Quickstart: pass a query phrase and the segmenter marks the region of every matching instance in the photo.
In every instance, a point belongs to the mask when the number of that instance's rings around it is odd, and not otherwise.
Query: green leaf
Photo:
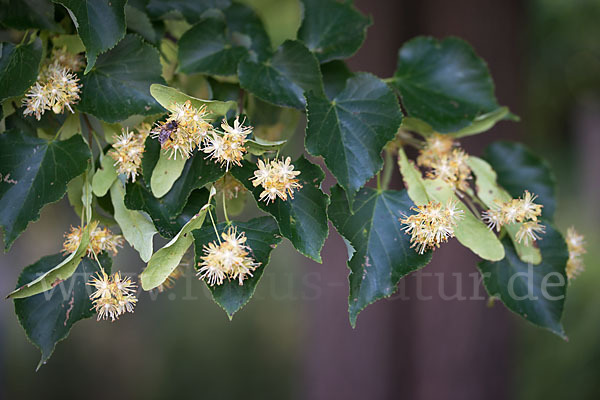
[[[161,235],[171,239],[182,228],[176,218],[182,211],[192,191],[215,181],[224,175],[225,171],[212,161],[204,159],[201,154],[196,154],[186,162],[180,177],[174,183],[171,189],[161,198],[157,198],[140,182],[127,184],[127,194],[125,198],[125,204],[129,209],[142,210],[148,213]],[[194,212],[207,202],[206,198]]]
[[[286,140],[276,141],[271,141],[259,138],[260,137],[255,137],[247,141],[247,148],[249,153],[258,156],[262,155],[267,152],[271,152],[280,150],[287,142]]]
[[[395,291],[401,278],[429,263],[431,259],[431,251],[421,255],[410,247],[410,236],[404,233],[399,219],[402,214],[409,214],[413,204],[405,191],[380,191],[370,188],[363,188],[356,194],[352,213],[347,200],[347,193],[337,184],[331,190],[331,204],[328,209],[328,214],[336,229],[351,245],[354,251],[347,264],[350,269],[349,282],[350,287],[349,300],[349,316],[351,324],[355,326],[358,314],[367,306],[382,298],[391,296]]]
[[[8,298],[19,299],[33,296],[37,294],[42,293],[54,287],[72,276],[81,261],[86,255],[89,243],[89,233],[96,228],[97,223],[93,223],[88,225],[83,229],[80,242],[78,247],[74,252],[70,254],[59,263],[40,275],[36,275],[34,279],[19,284],[17,288],[6,297]]]
[[[418,37],[405,43],[399,52],[397,69],[391,83],[400,93],[403,104],[409,117],[417,118],[427,123],[436,131],[444,133],[457,132],[471,125],[478,117],[497,110],[499,107],[495,99],[493,82],[485,62],[477,56],[469,44],[457,38],[448,38],[441,41],[428,37]]]
[[[507,202],[513,198],[506,191],[497,185],[496,179],[497,175],[490,165],[483,160],[470,155],[467,162],[476,179],[476,183],[477,195],[486,206],[491,209],[497,206],[496,201],[501,202]],[[517,240],[516,235],[522,225],[521,223],[513,223],[504,227],[508,233],[513,243],[514,248],[522,261],[538,265],[541,261],[541,254],[538,248],[532,245],[527,246],[525,243],[521,243]]]
[[[238,3],[234,3],[223,11],[227,23],[227,27],[233,39],[247,47],[251,58],[266,59],[272,50],[272,45],[269,36],[266,31],[262,21],[253,9],[243,4]]]
[[[329,202],[328,196],[322,192],[320,185],[325,176],[320,167],[309,162],[302,156],[293,163],[295,170],[301,171],[297,178],[303,187],[293,193],[295,198],[285,201],[278,199],[268,205],[263,201],[259,201],[259,196],[263,190],[261,186],[255,188],[250,180],[257,167],[245,161],[242,167],[233,168],[230,173],[249,190],[251,191],[259,207],[275,217],[282,235],[290,240],[296,249],[301,253],[317,262],[322,263],[320,252],[328,235],[328,227],[326,209]]]
[[[231,0],[150,0],[146,8],[153,19],[172,17],[175,12],[183,17],[189,22],[194,23],[198,21],[204,13],[206,11],[210,9],[225,9],[231,4]]]
[[[314,56],[301,42],[288,40],[281,45],[271,58],[257,61],[249,59],[245,59],[240,62],[238,70],[240,86],[263,100],[276,105],[301,109],[305,107],[304,91],[312,91],[318,94],[323,94],[323,89],[318,62]]]
[[[13,28],[18,30],[35,29],[41,29],[53,31],[57,31],[61,30],[60,26],[54,21],[54,4],[49,0],[0,0],[0,23],[7,27]]]
[[[147,41],[156,45],[160,40],[159,36],[146,12],[134,6],[127,4],[125,7],[126,23],[127,29],[137,33],[143,37]]]
[[[53,352],[57,343],[67,338],[73,325],[80,320],[93,317],[92,302],[89,297],[90,291],[86,284],[94,274],[100,270],[96,261],[86,257],[79,264],[74,275],[50,290],[24,299],[14,299],[15,312],[28,338],[41,352],[41,358],[37,369],[48,360]],[[65,257],[60,254],[55,254],[42,258],[22,271],[17,284],[20,286],[40,275],[45,273]],[[101,253],[98,258],[107,274],[111,272],[112,259],[105,253]]]
[[[509,192],[511,196],[515,198],[522,196],[524,191],[528,190],[538,196],[536,203],[543,205],[542,218],[552,221],[556,206],[555,191],[556,181],[553,173],[548,163],[525,146],[515,142],[494,142],[485,149],[484,158],[497,173],[498,184]]]
[[[68,182],[85,171],[90,157],[89,149],[79,134],[67,140],[61,141],[48,141],[27,135],[14,129],[0,135],[0,173],[2,177],[0,184],[0,225],[4,228],[5,238],[5,247],[7,251],[13,242],[26,228],[29,222],[37,220],[44,205],[58,201],[63,197],[66,191]]]
[[[396,97],[387,85],[373,75],[361,73],[347,80],[345,89],[331,100],[318,93],[311,92],[307,94],[307,123],[305,143],[307,149],[312,155],[324,157],[327,166],[350,197],[383,167],[381,152],[386,143],[394,138],[402,119],[402,114]]]
[[[154,169],[160,157],[161,147],[159,141],[155,139],[148,135],[145,142],[145,149],[141,165],[141,169],[144,183],[147,189],[151,190],[150,185],[150,180]]]
[[[140,276],[141,285],[144,290],[148,291],[157,287],[162,284],[180,263],[184,255],[193,242],[193,237],[191,233],[194,229],[200,229],[204,222],[208,210],[210,206],[211,199],[215,192],[214,188],[212,188],[207,202],[182,228],[165,246],[152,255],[146,267]]]
[[[339,60],[335,60],[320,65],[323,81],[325,93],[328,98],[333,98],[339,94],[344,88],[348,79],[354,76],[354,74],[348,67],[345,62]]]
[[[148,217],[139,211],[131,210],[125,207],[124,201],[125,191],[123,184],[120,180],[116,180],[113,184],[110,189],[112,204],[114,208],[114,217],[122,231],[124,237],[127,241],[139,254],[141,259],[146,262],[150,259],[153,253],[153,237],[157,231]]]
[[[566,340],[566,336],[560,321],[566,296],[567,280],[565,269],[568,258],[568,250],[564,239],[551,225],[547,225],[546,232],[542,240],[537,241],[542,255],[542,263],[536,266],[521,261],[517,255],[511,242],[507,237],[503,241],[507,257],[501,261],[497,262],[484,261],[479,263],[479,268],[484,278],[483,282],[489,295],[498,298],[511,310],[535,325],[549,330]]]
[[[52,37],[52,42],[53,46],[59,48],[66,47],[66,50],[70,53],[77,54],[85,51],[85,46],[81,40],[81,38],[76,34],[69,35],[65,34]]]
[[[92,184],[92,191],[97,197],[101,197],[105,196],[108,192],[113,183],[117,180],[118,174],[116,170],[114,165],[114,161],[110,156],[104,155],[101,159],[101,164],[100,168],[96,171],[93,177]]]
[[[238,104],[234,101],[227,101],[205,100],[196,98],[182,93],[176,89],[167,86],[156,84],[150,86],[150,91],[153,97],[159,102],[161,106],[170,111],[174,111],[173,104],[182,104],[189,100],[194,108],[198,108],[205,105],[209,114],[208,117],[215,119],[219,116],[225,116],[229,110],[235,110]]]
[[[213,75],[234,75],[237,70],[237,66],[240,60],[247,55],[247,51],[245,47],[240,44],[231,41],[228,36],[226,23],[223,19],[213,18],[204,18],[184,34],[179,41],[179,47],[178,58],[180,71],[186,73],[199,73]]]
[[[28,44],[14,45],[10,43],[0,43],[0,102],[8,98],[22,95],[28,88],[34,84],[37,79],[39,66],[41,61],[42,53],[42,41],[38,38]]]
[[[298,39],[303,41],[310,50],[316,55],[321,63],[336,59],[343,59],[352,56],[361,46],[366,36],[367,29],[372,23],[371,18],[364,16],[349,2],[344,3],[334,0],[302,0],[304,7],[304,18],[298,33]]]
[[[106,53],[99,56],[95,66],[90,72],[81,79],[82,87],[81,100],[76,107],[81,111],[91,114],[104,121],[113,122],[124,120],[134,114],[147,115],[161,113],[162,109],[151,95],[149,89],[152,83],[165,83],[161,76],[162,69],[159,59],[159,52],[136,35],[127,35],[118,45]]]
[[[63,5],[67,10],[77,30],[80,37],[86,48],[87,66],[84,73],[87,74],[95,65],[98,55],[112,48],[120,41],[124,38],[126,29],[125,18],[125,5],[127,0],[52,0],[55,2]]]
[[[254,271],[252,276],[245,279],[242,286],[236,280],[227,280],[222,285],[208,286],[214,300],[227,314],[230,318],[250,301],[269,261],[271,251],[280,243],[281,239],[276,223],[271,217],[263,217],[253,219],[247,222],[232,222],[231,226],[236,227],[238,233],[244,232],[247,238],[246,245],[252,249],[251,257],[261,265]],[[194,237],[196,259],[195,266],[199,263],[203,254],[203,246],[217,240],[213,226],[208,226],[192,232]],[[229,226],[225,223],[220,223],[216,227],[219,234],[227,230]]]
[[[157,198],[161,198],[170,191],[174,184],[180,176],[186,164],[186,159],[180,157],[179,159],[175,158],[170,158],[167,152],[161,150],[158,161],[154,168],[150,181],[150,185],[153,195]]]

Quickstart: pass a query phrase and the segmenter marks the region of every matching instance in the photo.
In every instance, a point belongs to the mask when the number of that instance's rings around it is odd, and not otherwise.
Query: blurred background
[[[348,62],[352,68],[390,77],[395,69],[397,51],[404,41],[417,35],[458,36],[470,42],[488,64],[496,83],[498,101],[522,117],[520,123],[502,122],[490,132],[462,141],[469,153],[479,155],[491,140],[508,139],[523,141],[552,164],[558,180],[558,226],[564,231],[573,224],[588,240],[587,271],[570,285],[563,322],[569,338],[568,343],[515,317],[499,303],[489,307],[475,274],[477,258],[454,242],[437,250],[432,265],[402,281],[398,295],[368,307],[358,318],[357,328],[352,330],[347,319],[347,269],[343,256],[347,252],[341,238],[332,229],[319,266],[298,254],[285,241],[275,252],[253,300],[231,321],[209,297],[201,282],[191,275],[180,280],[173,291],[160,294],[143,293],[134,315],[126,315],[117,323],[78,322],[65,342],[59,343],[47,365],[35,372],[40,353],[28,342],[14,314],[12,301],[0,300],[0,398],[91,399],[114,398],[160,399],[170,397],[272,399],[533,399],[600,399],[600,305],[598,249],[600,210],[600,156],[600,0],[421,0],[356,0],[356,7],[375,18],[363,48]],[[17,240],[9,254],[0,254],[0,295],[13,289],[20,269],[61,248],[63,234],[78,219],[64,200],[45,208],[39,221]],[[298,0],[248,0],[264,18],[275,45],[295,36],[301,13]],[[115,260],[115,267],[135,275],[143,266],[132,249],[123,249]],[[464,301],[464,296],[481,298]]]

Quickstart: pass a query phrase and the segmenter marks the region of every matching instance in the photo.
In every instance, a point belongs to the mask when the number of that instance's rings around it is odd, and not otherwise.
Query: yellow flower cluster
[[[128,277],[122,277],[119,271],[109,277],[103,270],[93,277],[87,284],[94,287],[95,291],[90,296],[95,310],[97,314],[97,320],[110,318],[113,321],[126,312],[133,312],[137,301],[135,294],[137,287]]]
[[[418,213],[409,216],[403,215],[399,222],[406,225],[403,229],[405,233],[411,235],[411,239],[412,247],[416,247],[416,251],[421,255],[428,249],[434,249],[440,246],[440,244],[448,241],[448,239],[454,237],[454,229],[461,218],[463,218],[464,212],[458,208],[456,201],[450,201],[444,206],[440,203],[430,201],[428,204],[410,208]]]
[[[293,191],[302,187],[296,178],[300,171],[294,171],[294,167],[291,163],[291,160],[288,156],[286,159],[269,161],[259,160],[257,164],[258,168],[251,179],[255,187],[261,185],[264,190],[260,195],[259,200],[264,201],[268,204],[270,202],[274,202],[278,197],[285,201],[289,197],[293,199]]]
[[[516,239],[520,244],[523,240],[526,245],[541,238],[541,234],[545,233],[545,226],[538,223],[538,218],[541,214],[543,206],[535,203],[536,196],[526,190],[521,198],[515,199],[505,202],[500,202],[493,208],[482,213],[482,219],[487,224],[490,229],[495,229],[500,232],[501,227],[507,224],[518,223],[523,223],[516,235]]]
[[[252,251],[250,247],[245,244],[247,240],[244,232],[238,234],[236,227],[229,227],[228,231],[221,234],[222,238],[219,243],[213,242],[203,247],[204,255],[200,257],[202,261],[198,265],[199,269],[197,275],[211,286],[222,284],[225,278],[237,280],[239,285],[243,285],[243,281],[261,264],[255,261],[249,255]]]
[[[67,107],[72,114],[74,112],[71,106],[80,100],[79,96],[81,85],[77,76],[57,62],[53,62],[42,70],[37,81],[29,90],[26,94],[23,100],[23,105],[25,106],[24,115],[34,115],[38,121],[46,110],[51,110],[57,114],[62,114]]]
[[[193,151],[200,146],[203,141],[212,127],[207,118],[208,113],[205,106],[198,108],[193,107],[189,100],[182,104],[175,104],[171,113],[167,120],[158,124],[152,132],[153,137],[158,138],[162,148],[170,152],[170,156],[176,159],[178,155],[186,159],[190,157]]]
[[[440,178],[445,182],[451,185],[458,190],[465,191],[469,188],[469,181],[472,177],[470,168],[467,163],[468,155],[461,149],[453,149],[450,153],[445,154],[430,162],[431,171],[428,172],[428,177],[433,179]]]
[[[566,273],[569,280],[573,279],[581,273],[584,269],[583,256],[586,252],[585,245],[585,239],[583,235],[578,234],[574,227],[570,227],[567,231],[566,240],[569,252],[569,258],[566,267]]]
[[[81,55],[69,53],[66,49],[66,46],[60,48],[54,48],[52,51],[51,61],[57,63],[68,70],[75,72],[82,70],[85,64]]]
[[[101,228],[97,226],[90,232],[90,243],[87,252],[88,255],[97,254],[103,251],[107,251],[115,255],[117,254],[117,247],[122,247],[123,243],[123,237],[120,235],[114,235],[106,228]],[[82,239],[83,227],[78,227],[76,228],[71,226],[70,232],[64,235],[65,239],[62,252],[66,254],[72,253],[76,251]]]
[[[127,130],[123,130],[121,135],[117,136],[116,140],[108,154],[112,158],[115,160],[115,165],[119,174],[125,174],[126,178],[135,181],[141,167],[142,158],[145,150],[145,142],[148,131],[146,127],[142,127],[137,134],[136,132]]]
[[[214,131],[210,132],[204,143],[203,152],[207,153],[209,158],[213,159],[223,167],[224,164],[227,172],[231,165],[241,166],[241,161],[244,155],[247,151],[245,144],[247,140],[247,136],[251,133],[253,128],[248,126],[243,125],[244,121],[240,122],[237,116],[233,127],[229,125],[226,119],[223,119],[221,126],[223,133],[222,135]]]
[[[433,164],[439,160],[443,156],[450,154],[455,144],[453,138],[448,135],[436,134],[426,138],[425,144],[417,158],[417,165],[431,168]]]

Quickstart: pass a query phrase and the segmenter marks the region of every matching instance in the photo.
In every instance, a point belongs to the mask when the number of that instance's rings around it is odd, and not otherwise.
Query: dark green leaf
[[[373,22],[354,8],[350,2],[343,3],[335,0],[301,0],[304,4],[304,18],[298,33],[298,39],[303,41],[312,52],[316,55],[320,62],[325,62],[330,60],[347,58],[353,55],[361,46],[366,36],[367,27]]]
[[[346,192],[337,184],[331,191],[331,204],[328,209],[328,214],[336,229],[352,246],[355,251],[349,260],[348,265],[351,271],[349,277],[350,290],[349,299],[349,314],[351,325],[355,326],[357,316],[365,307],[382,298],[391,296],[395,291],[398,283],[402,277],[426,265],[431,259],[431,252],[421,255],[410,247],[410,236],[404,233],[399,219],[402,214],[409,214],[413,204],[405,190],[399,191],[380,191],[370,188],[363,188],[357,194],[354,200],[354,213],[349,209]]]
[[[159,160],[161,147],[159,141],[155,139],[148,135],[145,142],[145,149],[141,165],[144,186],[149,190],[151,189],[150,182],[152,175],[154,169]]]
[[[134,35],[127,35],[116,47],[106,53],[99,56],[96,64],[89,74],[82,77],[82,87],[81,101],[77,106],[80,111],[89,113],[107,122],[114,122],[123,120],[134,114],[147,115],[161,113],[163,110],[150,93],[150,85],[154,83],[165,83],[161,76],[162,69],[159,59],[159,53],[150,45],[145,43],[138,37]]]
[[[61,29],[54,20],[54,4],[49,0],[0,0],[0,22],[5,26],[19,30],[34,29],[42,29],[56,31]]]
[[[324,157],[326,165],[349,195],[353,194],[383,166],[381,152],[386,143],[394,138],[402,119],[402,115],[396,96],[384,82],[370,74],[362,73],[347,80],[345,89],[331,100],[319,94],[310,91],[307,96],[307,125],[305,142],[307,150],[313,155]]]
[[[39,67],[42,55],[42,41],[38,38],[31,43],[16,46],[10,43],[0,43],[0,102],[7,98],[22,95],[28,88],[34,84],[37,79]]]
[[[176,219],[182,211],[192,191],[215,181],[224,175],[225,171],[212,161],[204,158],[202,154],[197,154],[187,160],[181,174],[167,194],[159,198],[154,197],[151,191],[141,182],[127,184],[127,193],[125,199],[125,203],[128,209],[146,211],[150,216],[160,234],[164,237],[171,238],[179,232],[182,227]],[[207,202],[208,194],[206,194],[206,199],[195,212]]]
[[[156,44],[160,41],[160,36],[152,23],[146,12],[134,6],[127,4],[125,8],[126,14],[126,25],[128,30],[139,34],[148,42]]]
[[[79,264],[75,273],[68,279],[61,282],[50,290],[27,298],[14,300],[16,314],[28,338],[41,352],[41,358],[38,368],[47,361],[53,352],[56,344],[67,337],[73,325],[80,320],[94,316],[92,302],[89,298],[91,291],[87,283],[92,275],[100,270],[96,261],[86,257]],[[62,261],[64,256],[60,254],[54,254],[43,258],[23,270],[18,280],[17,286],[23,285],[49,270]],[[111,272],[112,259],[105,253],[101,253],[98,258],[107,274]]]
[[[288,40],[282,44],[272,57],[266,60],[257,61],[246,59],[240,62],[238,70],[241,87],[249,91],[261,99],[274,104],[287,107],[304,108],[305,104],[304,91],[312,91],[318,94],[322,94],[323,90],[318,62],[314,56],[301,42]]]
[[[321,259],[320,253],[328,233],[328,227],[326,209],[329,202],[328,196],[321,191],[320,184],[324,178],[324,174],[320,167],[311,163],[302,156],[293,163],[295,170],[302,171],[298,178],[303,187],[294,192],[294,198],[286,201],[279,199],[268,205],[258,199],[263,190],[260,186],[255,188],[250,180],[257,166],[244,161],[243,167],[236,167],[231,170],[231,174],[251,191],[259,207],[274,216],[278,223],[281,234],[290,240],[296,249],[304,255],[320,263]]]
[[[0,184],[0,225],[4,228],[5,236],[5,246],[7,250],[21,232],[25,230],[29,222],[37,220],[41,209],[44,205],[55,202],[64,196],[68,182],[85,171],[90,157],[89,149],[79,134],[64,141],[49,141],[29,136],[17,131],[8,131],[0,136],[0,173],[2,177]]]
[[[493,82],[485,62],[477,56],[469,44],[457,38],[448,38],[441,41],[428,37],[418,37],[404,44],[398,55],[398,63],[392,84],[399,92],[408,116],[422,120],[439,132],[456,132],[470,125],[480,115],[494,111],[499,107],[495,99]]]
[[[484,157],[497,173],[497,181],[500,186],[508,191],[513,198],[521,197],[525,189],[537,195],[536,203],[543,205],[542,217],[552,221],[556,205],[555,192],[556,181],[553,173],[547,162],[522,144],[514,142],[495,142],[487,147]]]
[[[80,36],[86,48],[87,65],[85,71],[86,75],[94,66],[99,54],[100,54],[114,47],[125,35],[126,28],[125,19],[125,5],[127,0],[52,0],[55,2],[61,4],[67,9]]]
[[[252,249],[251,257],[261,265],[253,272],[253,276],[247,278],[241,286],[236,280],[226,281],[221,285],[215,286],[208,286],[213,296],[214,301],[225,310],[230,319],[251,299],[269,261],[271,252],[281,240],[278,234],[277,226],[271,217],[263,217],[253,219],[247,222],[232,222],[231,226],[237,227],[238,233],[244,232],[247,238],[246,245]],[[203,254],[203,246],[217,240],[213,226],[206,226],[201,229],[193,231],[197,266]],[[216,226],[219,233],[227,230],[228,224],[221,223]]]
[[[333,98],[339,94],[346,86],[346,81],[354,75],[347,66],[345,62],[339,60],[335,60],[320,65],[325,93],[328,98]]]
[[[184,34],[178,42],[179,46],[178,58],[180,66],[180,70],[185,73],[200,73],[212,75],[233,75],[236,73],[238,64],[241,59],[247,55],[247,49],[242,45],[238,43],[234,43],[229,36],[227,30],[227,26],[224,19],[216,18],[205,18],[188,30]]]
[[[174,14],[178,14],[183,17],[189,22],[194,23],[200,20],[204,12],[210,9],[225,9],[231,4],[231,0],[150,0],[147,9],[151,17],[155,19],[171,16]]]
[[[542,263],[535,266],[524,262],[519,259],[509,238],[503,238],[506,255],[505,259],[497,262],[483,261],[479,263],[479,268],[484,278],[484,284],[489,294],[500,299],[510,310],[516,313],[535,325],[545,328],[565,339],[566,335],[560,322],[566,294],[567,280],[565,269],[568,258],[568,251],[564,238],[551,226],[546,223],[546,232],[543,236],[542,240],[536,241],[542,255]]]
[[[224,10],[227,26],[231,34],[233,40],[244,44],[249,41],[249,48],[251,57],[261,59],[267,58],[272,49],[270,39],[259,16],[255,13],[253,9],[245,5],[234,2],[231,6]]]

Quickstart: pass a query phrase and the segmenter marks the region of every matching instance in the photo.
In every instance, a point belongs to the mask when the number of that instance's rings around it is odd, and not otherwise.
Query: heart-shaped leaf
[[[127,0],[52,0],[57,3],[62,4],[67,10],[86,48],[87,66],[85,70],[86,75],[95,65],[98,55],[114,47],[125,35],[126,26],[125,21],[125,5]]]
[[[503,240],[506,256],[503,260],[496,262],[483,261],[478,264],[480,270],[484,278],[483,282],[489,295],[498,298],[511,310],[535,325],[545,328],[565,339],[566,335],[560,322],[566,295],[567,285],[567,279],[565,269],[569,255],[564,238],[550,225],[546,223],[546,232],[542,239],[537,242],[542,255],[542,262],[535,266],[521,261],[515,251],[509,238]]]
[[[29,222],[37,220],[44,205],[58,201],[63,197],[66,191],[68,182],[85,171],[90,157],[90,151],[80,135],[74,136],[67,140],[61,141],[48,141],[27,135],[19,131],[11,130],[0,135],[0,173],[2,177],[0,181],[0,225],[4,228],[6,249],[10,248],[15,239],[25,230]]]
[[[57,343],[65,339],[76,322],[94,315],[90,298],[90,287],[86,285],[92,275],[100,271],[96,261],[86,256],[78,265],[76,271],[72,276],[46,292],[22,299],[15,299],[15,312],[28,338],[41,352],[41,358],[37,368],[46,362],[53,352]],[[25,268],[19,277],[17,285],[20,286],[34,279],[41,274],[45,274],[52,268],[63,260],[64,256],[60,254],[54,254],[42,258],[35,263]],[[111,272],[112,259],[105,253],[100,253],[98,258],[103,268],[107,273]]]
[[[164,83],[158,51],[150,45],[143,42],[140,37],[129,34],[118,45],[106,53],[100,55],[93,69],[81,79],[82,87],[81,100],[77,106],[80,111],[91,114],[104,121],[113,122],[124,120],[132,115],[148,115],[161,113],[162,109],[150,93],[150,85],[154,83]]]
[[[205,106],[209,114],[208,117],[214,119],[220,116],[225,116],[229,110],[235,110],[238,104],[234,101],[228,101],[204,100],[189,96],[173,88],[167,86],[156,84],[150,86],[150,91],[153,97],[159,102],[161,106],[170,111],[174,111],[173,104],[182,104],[189,100],[193,107],[198,108]]]
[[[367,27],[373,22],[354,8],[351,2],[341,2],[334,0],[302,0],[304,7],[304,19],[298,32],[298,36],[322,63],[335,59],[343,59],[352,56],[361,46],[366,36]]]
[[[245,161],[242,167],[233,168],[230,173],[249,190],[251,191],[259,207],[275,217],[282,235],[290,240],[296,249],[304,255],[320,263],[321,259],[320,253],[328,233],[328,227],[326,209],[329,202],[328,196],[322,192],[320,185],[325,176],[320,167],[311,163],[302,156],[293,163],[295,170],[302,172],[297,177],[302,185],[301,189],[294,191],[294,198],[286,201],[278,199],[268,205],[263,201],[258,200],[263,190],[261,186],[255,188],[250,180],[257,166]]]
[[[473,123],[476,119],[484,114],[492,112],[499,108],[495,98],[493,82],[485,62],[477,56],[469,44],[457,38],[448,38],[441,41],[428,37],[418,37],[405,43],[399,51],[397,69],[393,78],[392,84],[400,93],[403,104],[407,112],[407,116],[419,119],[430,125],[435,131],[444,133],[457,132]]]
[[[269,261],[271,251],[280,243],[281,239],[276,223],[271,217],[263,217],[253,219],[247,222],[232,222],[230,226],[236,227],[238,234],[243,232],[248,240],[244,243],[252,249],[250,256],[260,264],[250,277],[243,281],[243,286],[235,280],[228,280],[217,286],[208,286],[216,303],[225,310],[230,319],[238,311],[250,301]],[[213,226],[206,226],[201,229],[193,231],[196,258],[195,265],[201,262],[204,246],[211,242],[218,242]],[[229,226],[225,223],[221,223],[215,226],[219,234],[227,230]]]
[[[314,56],[301,42],[288,40],[282,44],[272,56],[265,60],[256,60],[246,59],[240,62],[238,70],[240,86],[261,99],[276,105],[301,109],[305,107],[304,91],[312,91],[318,94],[322,94],[323,90],[318,62]]]
[[[361,73],[347,80],[345,89],[331,100],[327,99],[324,95],[313,92],[307,94],[307,123],[305,143],[307,149],[312,155],[324,157],[327,166],[350,197],[383,167],[381,153],[386,143],[394,138],[402,119],[402,115],[396,96],[384,82],[370,74]]]
[[[380,191],[370,188],[363,188],[356,194],[352,212],[349,206],[346,192],[337,184],[331,190],[331,204],[328,209],[328,214],[336,229],[351,245],[354,251],[348,262],[350,270],[349,319],[354,328],[357,316],[365,307],[382,298],[391,296],[396,290],[400,279],[413,271],[423,267],[431,261],[431,253],[420,254],[410,247],[410,236],[404,233],[399,219],[402,214],[409,214],[413,204],[406,191]]]
[[[54,13],[55,15],[54,4],[49,0],[0,0],[0,23],[5,26],[19,30],[34,29],[41,29],[53,31],[60,31],[61,27],[54,21]]]
[[[37,78],[40,63],[42,55],[42,41],[38,38],[28,44],[14,45],[10,43],[0,42],[0,102],[8,98],[22,95],[28,88],[34,84]]]

